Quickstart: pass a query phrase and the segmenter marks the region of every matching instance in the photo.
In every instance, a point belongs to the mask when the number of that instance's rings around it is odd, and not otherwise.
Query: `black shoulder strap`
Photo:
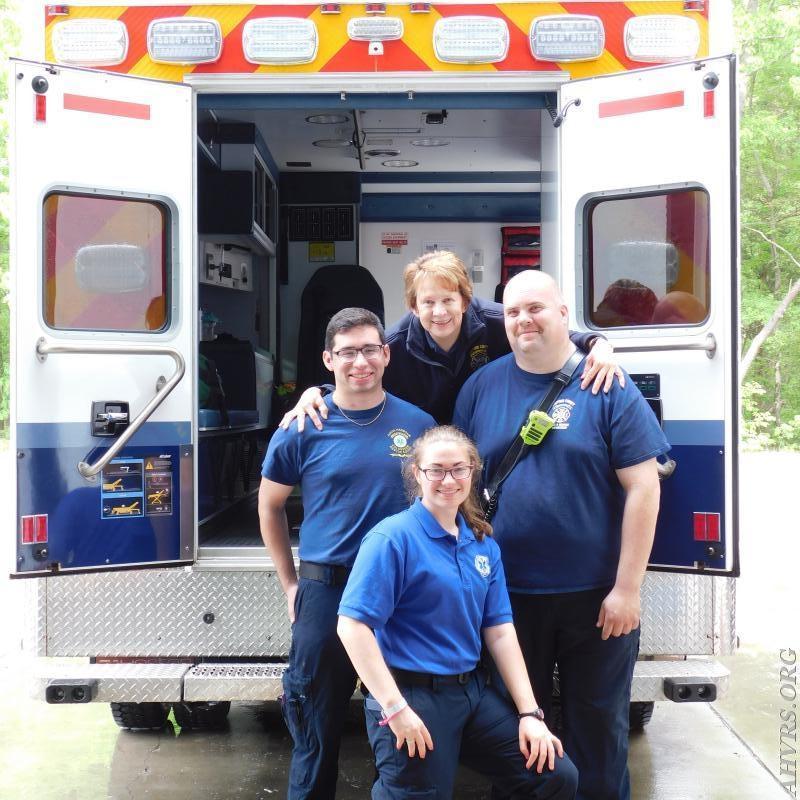
[[[497,496],[500,486],[532,446],[525,443],[521,435],[517,434],[501,460],[491,480],[483,490],[483,495],[485,514],[487,521],[491,519],[497,505]],[[570,381],[576,369],[583,359],[585,354],[576,349],[555,376],[550,386],[535,410],[547,412],[565,387]]]

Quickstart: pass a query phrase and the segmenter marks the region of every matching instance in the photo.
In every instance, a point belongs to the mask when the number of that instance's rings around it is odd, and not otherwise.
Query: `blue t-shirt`
[[[549,412],[556,422],[542,443],[528,452],[502,485],[497,512],[491,522],[502,553],[510,591],[526,593],[568,592],[613,585],[615,581],[621,542],[621,526],[625,494],[614,472],[667,452],[670,448],[651,409],[628,376],[623,390],[616,382],[608,394],[580,390],[580,366]],[[536,407],[553,381],[554,374],[532,374],[519,368],[511,354],[485,366],[465,384],[457,400],[453,422],[475,440],[484,462],[484,484],[490,479],[530,410]]]
[[[385,661],[390,667],[439,675],[456,674],[471,670],[478,664],[481,651],[481,629],[513,621],[499,548],[492,538],[486,536],[480,543],[459,514],[458,519],[458,539],[444,530],[418,499],[408,510],[382,521],[365,537],[340,603],[339,614],[359,620],[373,629]]]
[[[305,521],[301,524],[299,552],[301,559],[319,563],[351,566],[365,534],[382,519],[407,507],[401,472],[403,459],[409,454],[412,441],[425,430],[435,424],[433,418],[414,406],[387,393],[386,405],[380,417],[370,425],[359,426],[347,419],[333,402],[332,395],[324,397],[330,413],[322,431],[308,424],[303,433],[298,434],[295,422],[287,432],[279,428],[271,439],[262,468],[263,477],[280,484],[301,486]],[[362,423],[374,418],[379,407],[358,411],[345,410],[347,416]]]

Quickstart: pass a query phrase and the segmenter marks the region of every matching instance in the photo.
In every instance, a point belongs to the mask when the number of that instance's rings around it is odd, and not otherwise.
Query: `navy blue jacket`
[[[447,354],[437,347],[421,325],[418,317],[409,312],[386,332],[391,354],[390,363],[384,375],[383,385],[386,390],[416,405],[433,416],[439,424],[450,423],[456,398],[465,381],[480,367],[510,352],[504,324],[503,305],[474,297],[463,316],[459,338]],[[587,353],[597,333],[579,333],[570,331],[570,338],[579,349]]]

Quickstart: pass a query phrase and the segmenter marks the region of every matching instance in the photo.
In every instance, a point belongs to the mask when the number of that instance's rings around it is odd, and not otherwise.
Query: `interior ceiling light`
[[[416,167],[419,163],[418,161],[403,159],[390,159],[382,162],[383,166],[387,167],[400,168]]]
[[[340,114],[315,114],[305,118],[305,122],[316,124],[339,124],[348,122],[350,119],[348,115]]]
[[[538,60],[560,62],[572,62],[593,60],[598,58],[603,54],[605,43],[605,34],[602,21],[596,16],[564,14],[540,17],[533,20],[529,34],[530,47],[533,57]]]
[[[383,149],[369,149],[364,151],[366,156],[375,157],[381,157],[394,158],[400,154],[399,150],[385,148]]]
[[[410,143],[415,146],[422,147],[440,147],[450,145],[450,140],[439,138],[426,137],[424,138],[412,139]]]
[[[404,29],[403,20],[398,17],[355,17],[347,21],[347,33],[350,40],[363,41],[383,41],[398,40],[402,38]]]
[[[221,28],[218,20],[206,18],[178,17],[153,20],[148,26],[147,35],[147,48],[153,62],[187,64],[212,63],[218,60],[221,53],[222,41]]]
[[[508,26],[505,20],[491,17],[479,16],[456,16],[439,19],[434,26],[433,43],[436,56],[441,62],[474,64],[499,62],[505,59],[508,51],[510,38]]]
[[[321,139],[313,142],[313,145],[322,148],[340,148],[349,147],[353,145],[352,139]]]
[[[638,17],[633,17],[626,22],[623,34],[626,55],[632,60],[647,63],[660,63],[695,59],[700,43],[700,29],[695,20],[675,15],[645,15]]]
[[[119,20],[85,18],[59,22],[54,25],[52,35],[52,43],[55,60],[61,64],[93,67],[118,65],[124,61],[127,55],[129,43],[127,26]]]
[[[317,27],[313,21],[305,18],[283,17],[250,19],[245,25],[242,34],[242,44],[245,57],[250,63],[284,65],[299,64],[312,62],[316,58],[318,43]]]

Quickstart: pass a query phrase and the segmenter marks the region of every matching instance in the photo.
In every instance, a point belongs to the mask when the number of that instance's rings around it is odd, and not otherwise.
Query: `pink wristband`
[[[380,727],[384,727],[388,725],[390,721],[400,714],[407,707],[406,703],[402,708],[396,711],[387,717],[383,719],[378,723]]]

